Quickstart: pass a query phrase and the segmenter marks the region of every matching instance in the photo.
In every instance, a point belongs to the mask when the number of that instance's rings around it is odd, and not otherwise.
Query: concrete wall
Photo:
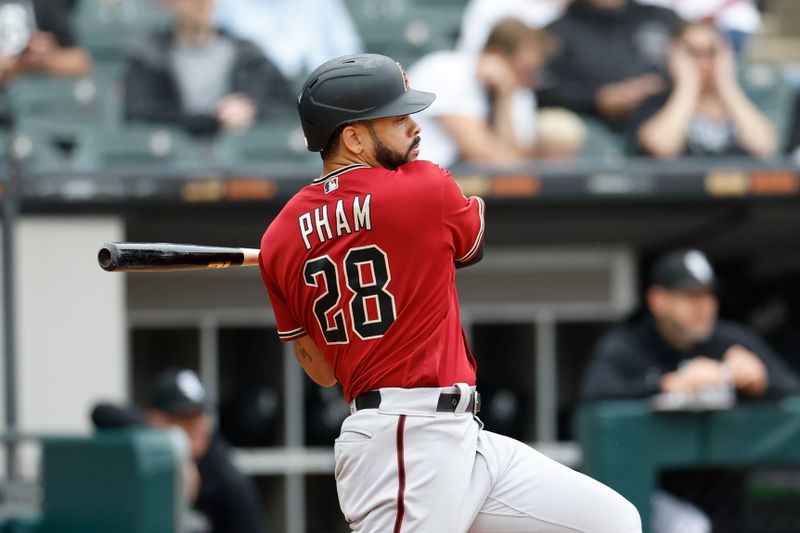
[[[118,217],[77,217],[37,216],[21,218],[16,231],[17,377],[17,408],[20,430],[33,433],[70,432],[87,432],[90,427],[88,415],[90,407],[97,399],[120,400],[125,399],[127,354],[124,285],[124,275],[103,272],[96,263],[97,250],[105,241],[124,240],[124,222]]]

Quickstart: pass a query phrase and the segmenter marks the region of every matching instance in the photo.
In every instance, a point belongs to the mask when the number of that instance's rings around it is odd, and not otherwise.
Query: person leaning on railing
[[[780,356],[754,332],[742,325],[718,318],[718,301],[715,293],[716,277],[707,257],[698,250],[675,250],[656,260],[646,295],[647,313],[640,313],[611,330],[597,343],[582,384],[581,399],[585,402],[628,399],[649,399],[655,409],[687,410],[728,408],[738,399],[776,400],[789,395],[800,394],[800,381]],[[665,487],[652,495],[651,530],[655,533],[712,532],[712,526],[721,527],[720,521],[731,522],[731,516],[719,516],[719,491],[695,490],[699,486],[725,487],[727,498],[743,494],[743,479],[736,473],[718,471],[688,478],[681,473],[661,480]]]

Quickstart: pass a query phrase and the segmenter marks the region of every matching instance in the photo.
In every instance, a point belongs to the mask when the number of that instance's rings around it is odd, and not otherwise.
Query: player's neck
[[[323,166],[321,176],[324,176],[344,167],[355,164],[364,165],[372,167],[377,166],[363,156],[356,154],[341,154],[341,153],[328,159],[323,160]]]

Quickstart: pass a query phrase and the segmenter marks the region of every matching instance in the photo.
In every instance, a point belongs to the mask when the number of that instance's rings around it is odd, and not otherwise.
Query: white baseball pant
[[[466,410],[470,388],[458,383],[462,398],[454,413],[435,411],[440,391],[453,392],[454,388],[381,389],[380,408],[355,411],[343,422],[340,435],[335,444],[335,474],[341,510],[355,533],[641,533],[640,517],[634,506],[613,490],[594,480],[546,457],[523,443],[482,429],[480,421]]]

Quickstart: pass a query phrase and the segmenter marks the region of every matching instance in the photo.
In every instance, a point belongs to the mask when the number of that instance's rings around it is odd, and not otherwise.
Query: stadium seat
[[[108,430],[91,437],[54,437],[43,440],[43,497],[41,526],[36,531],[40,533],[178,533],[183,504],[182,465],[188,452],[185,442],[180,436],[169,432],[150,430]]]
[[[355,23],[357,30],[363,41],[365,50],[388,55],[396,59],[405,66],[409,66],[420,57],[432,51],[453,47],[460,23],[462,9],[452,8],[446,5],[432,5],[428,3],[415,3],[410,0],[348,0],[347,5]]]
[[[779,64],[760,63],[746,63],[739,70],[740,83],[746,92],[774,124],[778,132],[779,146],[785,146],[791,125],[793,100],[793,90]]]
[[[195,168],[203,162],[199,149],[189,135],[181,129],[168,125],[131,124],[121,128],[99,132],[92,138],[96,160],[100,165],[112,167],[154,165],[185,169]]]
[[[8,153],[10,149],[10,144],[12,137],[11,131],[4,129],[0,129],[0,165],[5,164],[8,159]]]
[[[625,157],[625,143],[623,138],[612,131],[596,118],[583,115],[581,117],[586,127],[586,139],[580,154],[580,159],[587,160],[616,160]]]
[[[166,27],[170,19],[163,8],[163,3],[158,0],[79,0],[75,15],[75,28],[78,42],[88,50],[96,60],[109,62],[122,59],[125,48],[132,38],[143,33]]]
[[[268,162],[274,160],[307,160],[316,155],[307,150],[301,128],[298,121],[293,118],[281,121],[263,125],[241,133],[222,133],[216,141],[214,148],[214,161],[218,164],[224,166],[236,165],[242,163],[253,163]]]
[[[10,116],[15,123],[29,119],[44,119],[55,121],[88,123],[105,127],[111,126],[118,119],[119,95],[119,87],[115,80],[99,76],[76,79],[62,79],[43,76],[25,76],[14,80],[7,88],[7,99]]]
[[[96,164],[92,149],[94,132],[91,125],[77,122],[56,122],[43,119],[26,119],[18,123],[15,127],[11,143],[11,154],[24,170],[31,172],[83,171],[95,169]]]

